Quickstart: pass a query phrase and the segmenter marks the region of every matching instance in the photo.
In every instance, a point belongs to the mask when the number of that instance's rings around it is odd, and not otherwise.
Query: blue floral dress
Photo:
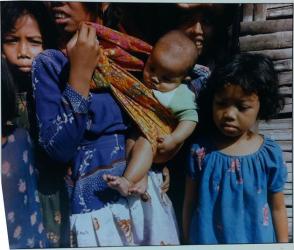
[[[41,209],[38,194],[36,187],[36,180],[34,160],[32,153],[33,152],[30,138],[25,129],[16,129],[7,139],[6,143],[2,145],[2,166],[1,171],[3,192],[6,218],[10,248],[42,248],[47,247],[47,240],[42,221]]]
[[[262,146],[254,153],[242,156],[231,156],[218,151],[209,140],[201,138],[197,143],[192,145],[190,154],[189,175],[198,183],[196,208],[192,214],[189,237],[192,244],[244,243],[271,243],[276,242],[270,208],[268,202],[268,195],[273,192],[282,192],[287,174],[287,169],[284,163],[281,150],[277,143],[265,136]]]

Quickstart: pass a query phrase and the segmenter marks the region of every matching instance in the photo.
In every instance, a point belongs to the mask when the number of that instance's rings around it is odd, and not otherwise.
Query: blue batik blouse
[[[57,164],[60,163],[60,167],[64,167],[64,164],[69,167],[68,176],[66,177],[72,213],[85,213],[101,208],[108,202],[118,199],[118,193],[108,187],[102,176],[105,173],[110,173],[114,175],[122,175],[125,168],[125,132],[127,128],[124,115],[119,105],[114,99],[108,89],[94,92],[91,92],[87,98],[83,96],[73,89],[67,82],[69,73],[69,61],[65,55],[59,50],[45,50],[36,57],[32,67],[33,91],[36,104],[36,109],[39,131],[39,143],[50,158],[55,160]]]

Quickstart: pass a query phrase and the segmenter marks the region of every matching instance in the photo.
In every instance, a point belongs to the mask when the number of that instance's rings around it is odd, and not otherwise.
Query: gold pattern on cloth
[[[113,61],[109,60],[101,47],[101,53],[97,67],[94,72],[92,86],[95,84],[97,88],[101,88],[110,87],[111,91],[128,114],[137,125],[141,131],[151,144],[152,146],[153,152],[156,152],[157,146],[157,140],[158,136],[165,136],[170,134],[176,126],[177,122],[175,118],[170,111],[157,101],[153,94],[152,90],[146,86],[132,75]]]

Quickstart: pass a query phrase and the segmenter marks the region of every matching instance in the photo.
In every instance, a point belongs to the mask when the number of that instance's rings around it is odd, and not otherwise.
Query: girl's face
[[[16,20],[15,25],[13,30],[4,36],[2,49],[2,54],[12,66],[22,73],[30,73],[33,59],[41,52],[43,51],[43,42],[40,30],[37,22],[32,16],[27,14],[22,16]]]
[[[235,85],[228,83],[224,87],[221,91],[215,94],[213,101],[213,119],[216,126],[223,135],[230,137],[236,137],[241,136],[250,130],[255,123],[258,116],[260,106],[259,97],[255,93],[249,94],[245,93],[239,85]]]
[[[93,21],[91,20],[92,18],[91,13],[87,10],[84,4],[80,2],[52,2],[51,5],[51,9],[53,13],[54,19],[56,24],[62,28],[65,32],[72,33],[76,32],[76,31],[79,27],[80,22],[85,21]]]
[[[201,10],[202,9],[196,9],[188,14],[182,18],[182,23],[179,27],[179,29],[183,30],[190,38],[190,39],[194,41],[197,48],[199,52],[199,55],[203,54],[207,49],[209,47],[213,40],[213,36],[215,31],[214,25],[211,17],[206,12]]]

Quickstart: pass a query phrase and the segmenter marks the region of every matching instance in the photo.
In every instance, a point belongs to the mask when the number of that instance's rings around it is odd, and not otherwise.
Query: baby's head
[[[181,84],[181,82],[186,78],[187,74],[193,67],[198,57],[198,51],[195,45],[191,39],[186,35],[182,31],[174,30],[169,32],[159,39],[155,45],[146,63],[144,70],[143,78],[145,83],[153,88],[163,92],[171,91]]]
[[[199,97],[200,119],[206,120],[208,115],[213,119],[213,122],[220,130],[221,126],[227,126],[226,129],[232,131],[237,128],[239,129],[246,128],[250,129],[257,119],[268,120],[277,115],[284,105],[284,100],[279,92],[277,75],[274,69],[272,61],[268,58],[262,55],[254,54],[248,54],[244,53],[236,56],[226,64],[216,68],[209,79],[207,85],[203,90]],[[203,121],[209,125],[212,121]]]

